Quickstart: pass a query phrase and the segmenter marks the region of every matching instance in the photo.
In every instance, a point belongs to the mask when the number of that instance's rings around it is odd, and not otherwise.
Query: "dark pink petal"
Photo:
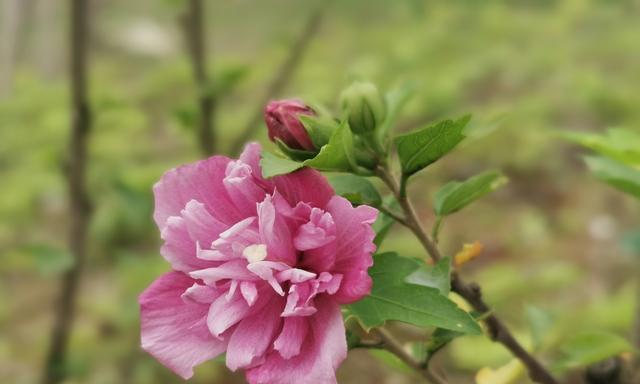
[[[318,208],[324,208],[334,194],[334,191],[324,176],[317,171],[309,168],[304,168],[295,172],[286,175],[276,176],[272,178],[276,189],[286,200],[293,208],[301,202],[307,203]]]
[[[268,354],[264,363],[247,371],[247,379],[252,384],[297,384],[301,383],[328,384],[336,383],[335,371],[346,356],[347,350],[344,326],[339,306],[328,298],[322,298],[316,301],[318,312],[313,316],[308,317],[309,329],[298,355],[285,360],[277,350]]]
[[[289,359],[298,355],[305,339],[309,328],[308,325],[308,319],[304,317],[289,317],[284,319],[284,325],[282,331],[274,342],[274,347],[284,359]]]
[[[169,272],[159,278],[143,292],[139,299],[141,310],[141,338],[142,348],[152,355],[163,364],[185,379],[190,378],[193,374],[193,368],[200,363],[214,358],[225,350],[227,344],[215,338],[210,334],[204,321],[207,315],[209,305],[192,302],[186,302],[180,297],[195,281],[181,272]]]
[[[213,217],[224,224],[231,225],[243,218],[230,199],[223,184],[223,180],[225,176],[225,171],[230,159],[222,156],[214,156],[207,159],[191,164],[172,169],[164,174],[160,180],[154,185],[155,205],[154,218],[158,226],[162,231],[168,218],[172,216],[179,216],[181,211],[189,201],[196,200],[202,203]]]
[[[372,256],[376,248],[373,242],[375,234],[371,226],[377,216],[377,210],[365,205],[354,208],[347,200],[335,195],[327,205],[327,211],[330,212],[336,225],[337,246],[336,251],[336,261],[332,271],[344,275],[339,291],[332,297],[341,304],[350,303],[358,300],[370,293],[372,281],[366,270],[373,265]]]
[[[239,368],[247,368],[257,363],[260,363],[263,355],[271,345],[273,340],[280,328],[282,321],[280,314],[284,305],[283,299],[278,296],[272,295],[272,298],[267,302],[265,306],[241,321],[231,335],[227,349],[226,356],[226,366],[233,371]]]

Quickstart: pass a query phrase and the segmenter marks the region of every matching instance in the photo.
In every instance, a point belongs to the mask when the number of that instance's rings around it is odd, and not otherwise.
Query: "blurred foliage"
[[[337,111],[331,101],[352,79],[370,79],[388,90],[410,83],[416,96],[407,104],[397,126],[402,131],[472,111],[478,137],[418,176],[411,190],[422,218],[430,225],[433,219],[430,201],[447,180],[462,180],[489,168],[503,169],[511,182],[448,220],[440,235],[442,249],[451,257],[465,244],[477,240],[486,246],[482,254],[462,267],[462,273],[480,281],[488,300],[530,348],[539,345],[541,356],[548,362],[563,356],[558,346],[594,330],[628,336],[632,318],[637,236],[622,238],[638,225],[640,208],[636,201],[587,177],[577,149],[548,132],[557,130],[601,134],[609,127],[624,127],[633,135],[640,135],[640,52],[637,48],[640,10],[637,1],[566,0],[562,1],[496,0],[489,1],[351,0],[334,3],[318,36],[283,95],[318,101]],[[178,22],[185,3],[173,0],[161,1],[93,1],[90,89],[95,126],[90,140],[89,185],[95,213],[90,232],[90,254],[70,350],[71,383],[179,383],[173,374],[139,350],[137,294],[169,266],[158,255],[159,236],[151,218],[153,206],[151,186],[166,169],[199,158],[195,132],[197,92],[210,92],[220,97],[216,126],[223,151],[245,124],[312,7],[291,0],[208,2],[207,24],[212,84],[194,85]],[[19,43],[12,93],[0,101],[0,327],[5,330],[0,337],[0,376],[3,382],[30,383],[37,379],[48,337],[59,274],[68,267],[65,167],[69,122],[65,43],[59,40],[45,64],[39,51],[55,36],[65,36],[66,8],[61,6],[53,23],[41,23],[32,15],[26,21]],[[481,368],[493,375],[512,373],[511,355],[482,335],[454,339],[436,359],[461,382],[470,382]],[[380,367],[365,354],[354,354],[339,372],[339,382],[414,382],[414,376]],[[421,250],[410,234],[394,226],[388,234],[383,249],[420,258]],[[200,366],[193,382],[233,382],[218,363]],[[618,354],[620,344],[589,339],[588,343]],[[523,309],[529,302],[538,305],[547,316],[527,315]],[[530,325],[532,316],[544,324],[546,337],[539,341],[539,325]],[[619,139],[614,135],[593,145],[606,146]],[[353,373],[361,360],[373,368]],[[637,147],[632,146],[622,156],[637,156]],[[266,143],[264,129],[255,138]],[[379,353],[374,357],[398,365]],[[55,71],[43,71],[43,63]]]

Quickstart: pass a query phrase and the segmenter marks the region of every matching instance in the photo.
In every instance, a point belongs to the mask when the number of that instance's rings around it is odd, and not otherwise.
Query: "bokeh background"
[[[593,179],[584,169],[580,149],[559,139],[555,131],[600,131],[617,126],[640,131],[640,2],[632,0],[478,0],[351,0],[328,2],[281,0],[204,1],[208,72],[214,86],[195,84],[181,20],[188,2],[173,0],[91,0],[89,6],[89,96],[94,115],[87,165],[89,194],[95,209],[89,229],[89,251],[78,294],[78,306],[68,356],[69,383],[172,383],[181,381],[140,349],[137,295],[169,265],[159,256],[159,234],[152,221],[152,185],[166,169],[203,157],[196,130],[198,118],[197,97],[207,91],[216,99],[216,153],[233,154],[233,145],[263,102],[285,61],[297,53],[300,60],[285,72],[283,87],[270,97],[301,97],[335,109],[339,91],[354,79],[370,79],[386,90],[406,81],[416,85],[416,93],[399,122],[399,131],[470,112],[483,131],[420,177],[410,191],[426,224],[432,222],[430,203],[433,193],[448,180],[463,178],[489,168],[500,168],[510,177],[510,184],[448,220],[441,235],[443,251],[452,255],[466,243],[479,241],[485,246],[481,256],[464,266],[461,273],[482,283],[486,297],[526,345],[532,337],[525,314],[531,304],[554,320],[541,356],[552,365],[565,338],[584,330],[608,331],[629,340],[635,301],[633,279],[639,275],[629,235],[640,225],[640,204]],[[35,383],[41,377],[62,275],[74,263],[67,246],[69,217],[64,167],[70,126],[68,59],[69,3],[61,0],[0,0],[0,383]],[[469,383],[482,367],[499,367],[511,360],[506,351],[481,336],[456,339],[434,362],[448,372],[452,383]],[[337,372],[340,383],[414,383],[418,378],[384,354],[356,349]],[[242,376],[228,374],[220,363],[207,363],[197,370],[193,383],[242,383]],[[420,258],[421,250],[408,232],[395,227],[384,247]],[[296,46],[311,17],[320,17],[317,30]],[[262,121],[250,135],[269,147]],[[581,382],[579,374],[566,373],[567,382]]]

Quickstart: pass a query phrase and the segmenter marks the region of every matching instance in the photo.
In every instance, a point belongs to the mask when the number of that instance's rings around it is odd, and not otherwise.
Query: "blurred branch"
[[[234,155],[241,151],[247,141],[251,138],[258,127],[263,115],[263,110],[268,101],[278,95],[285,87],[288,84],[308,47],[313,38],[317,33],[324,17],[325,12],[330,3],[330,0],[321,0],[317,2],[317,6],[311,13],[306,24],[298,38],[292,46],[287,57],[268,86],[256,109],[251,116],[246,125],[230,147],[229,154]]]
[[[66,355],[70,333],[72,328],[79,284],[86,256],[87,232],[91,214],[91,210],[85,183],[87,155],[87,142],[91,125],[91,115],[87,95],[87,74],[88,0],[70,0],[70,56],[71,108],[72,122],[69,146],[70,153],[66,173],[68,181],[70,227],[69,246],[74,259],[74,265],[62,276],[62,286],[56,312],[42,383],[60,383],[66,377]]]
[[[500,343],[525,365],[532,381],[547,384],[557,384],[557,382],[547,369],[518,342],[504,323],[498,317],[494,315],[492,310],[484,301],[481,291],[480,286],[475,283],[466,284],[454,270],[451,275],[451,289],[461,296],[478,312],[482,314],[488,314],[484,320],[492,340]],[[401,188],[387,167],[379,167],[378,176],[388,187],[394,195],[404,213],[405,221],[404,225],[414,233],[430,257],[436,262],[443,258],[436,244],[423,228],[414,209],[403,188]]]
[[[416,359],[402,347],[402,346],[388,331],[382,328],[375,328],[370,332],[382,341],[383,348],[393,354],[410,367],[418,372],[423,377],[433,384],[445,384],[448,382],[429,370],[428,366],[426,366],[421,362]]]
[[[211,91],[213,84],[207,73],[206,29],[203,20],[205,13],[204,4],[202,0],[188,0],[188,9],[182,20],[182,22],[192,66],[192,70],[198,93],[199,114],[198,125],[199,144],[204,155],[210,155],[214,153],[216,145],[214,124],[215,120],[216,99]]]
[[[0,17],[0,97],[9,96],[13,88],[14,74],[14,66],[16,62],[18,54],[19,41],[21,36],[22,25],[24,24],[27,2],[23,0],[5,0],[1,2]]]

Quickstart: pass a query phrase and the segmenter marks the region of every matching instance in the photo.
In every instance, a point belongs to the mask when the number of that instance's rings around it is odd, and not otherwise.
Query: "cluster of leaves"
[[[370,132],[351,128],[348,117],[352,111],[343,110],[342,118],[335,118],[325,113],[315,117],[305,116],[300,117],[317,148],[316,152],[293,150],[277,140],[280,154],[264,153],[261,164],[265,178],[288,173],[306,166],[323,171],[338,172],[329,174],[329,180],[336,192],[356,205],[366,204],[379,208],[382,212],[374,227],[377,233],[376,244],[380,245],[390,227],[401,214],[397,214],[399,203],[397,194],[383,196],[370,177],[381,177],[382,170],[392,171],[392,161],[397,159],[401,177],[400,181],[403,195],[412,176],[433,164],[450,152],[465,138],[470,116],[429,124],[411,132],[391,137],[391,128],[411,93],[410,87],[404,87],[380,97],[384,102],[385,118]],[[373,281],[371,295],[343,309],[346,319],[355,318],[364,331],[384,325],[388,321],[398,321],[421,327],[435,327],[430,342],[421,344],[416,355],[424,361],[454,338],[468,334],[481,334],[481,329],[475,317],[456,303],[450,294],[451,258],[445,257],[433,265],[424,261],[402,256],[393,252],[374,254],[374,266],[368,271]],[[459,211],[469,204],[503,185],[508,180],[499,171],[487,171],[461,181],[452,181],[443,186],[435,195],[433,210],[439,224],[447,216]],[[324,132],[324,144],[319,146],[316,132]],[[357,336],[349,335],[350,343],[357,346]],[[358,109],[376,108],[375,104]]]

